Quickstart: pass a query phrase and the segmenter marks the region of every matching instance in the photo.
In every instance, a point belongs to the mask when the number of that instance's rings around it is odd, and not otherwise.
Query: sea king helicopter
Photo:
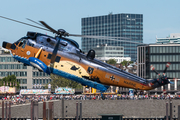
[[[97,89],[101,91],[101,93],[105,92],[110,86],[114,86],[130,88],[137,90],[150,90],[170,83],[169,79],[165,74],[170,64],[168,62],[164,71],[163,75],[161,75],[157,72],[153,66],[151,66],[151,70],[153,70],[159,77],[152,80],[148,80],[137,76],[122,70],[111,65],[105,63],[99,60],[95,59],[95,51],[92,49],[86,54],[81,51],[77,42],[66,37],[71,36],[89,38],[105,39],[110,40],[116,40],[121,37],[96,36],[91,36],[71,34],[67,33],[66,31],[62,29],[56,30],[51,27],[43,21],[36,22],[30,19],[27,19],[39,25],[37,26],[26,23],[12,19],[6,17],[0,16],[2,18],[16,22],[34,27],[55,33],[55,37],[49,36],[48,35],[35,32],[27,32],[26,37],[22,37],[17,41],[13,43],[9,43],[5,41],[3,42],[2,47],[10,50],[11,56],[17,60],[17,61],[21,62],[25,65],[36,67],[40,71],[42,71],[48,74],[53,74],[58,75],[71,80],[81,83],[82,85],[91,87]],[[123,41],[122,39],[118,41]],[[102,94],[102,98],[104,98]]]

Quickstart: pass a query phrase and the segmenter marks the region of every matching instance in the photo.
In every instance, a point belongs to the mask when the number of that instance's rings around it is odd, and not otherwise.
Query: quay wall
[[[166,104],[168,101],[168,111],[170,116],[170,101],[168,100],[151,100],[147,99],[149,100],[81,100],[83,101],[77,100],[64,100],[64,102],[61,100],[57,100],[53,101],[54,105],[54,118],[62,118],[63,115],[66,118],[72,118],[76,116],[76,102],[82,102],[82,117],[85,118],[100,118],[99,114],[120,114],[124,115],[125,118],[161,118],[165,116],[166,114]],[[14,118],[30,118],[30,111],[31,107],[30,104],[22,104],[20,105],[13,105],[11,108],[11,117]],[[178,115],[178,105],[180,105],[180,100],[172,100],[172,117],[177,119]],[[39,101],[38,105],[39,113],[39,118],[43,118],[43,103]],[[0,117],[2,117],[2,108],[0,108]],[[46,110],[48,106],[48,102],[46,102]],[[80,106],[78,106],[78,109],[80,109]],[[80,113],[80,111],[77,112]]]

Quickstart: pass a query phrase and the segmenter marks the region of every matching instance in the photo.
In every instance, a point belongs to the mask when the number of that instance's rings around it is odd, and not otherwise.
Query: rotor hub
[[[58,32],[60,36],[65,36],[63,37],[69,36],[69,32],[68,34],[64,29],[58,29]]]

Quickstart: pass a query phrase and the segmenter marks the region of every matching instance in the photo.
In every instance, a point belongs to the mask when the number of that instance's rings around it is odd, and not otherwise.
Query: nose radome
[[[6,48],[7,44],[7,42],[3,41],[2,47],[5,48]]]

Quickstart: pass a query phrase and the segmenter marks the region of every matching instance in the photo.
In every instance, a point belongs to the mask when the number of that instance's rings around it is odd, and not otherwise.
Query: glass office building
[[[120,14],[112,14],[101,16],[90,17],[84,18],[81,19],[82,33],[82,35],[88,35],[105,36],[118,37],[122,37],[126,38],[125,41],[130,41],[134,42],[143,43],[143,15],[141,14],[127,14],[124,13]],[[96,46],[106,44],[109,46],[123,46],[124,48],[124,57],[131,57],[131,60],[134,61],[137,59],[137,43],[133,43],[121,41],[106,40],[100,39],[82,38],[82,51],[86,52],[86,53],[91,49],[95,48]]]
[[[159,77],[156,73],[149,69],[152,64],[155,67],[156,71],[162,75],[166,66],[166,65],[169,61],[171,64],[169,68],[167,69],[166,76],[172,78],[176,78],[176,80],[172,79],[169,79],[175,84],[171,84],[165,85],[165,90],[166,90],[170,93],[174,94],[176,92],[180,90],[180,50],[180,44],[149,44],[151,45],[142,46],[144,45],[139,45],[137,49],[137,57],[138,55],[137,64],[138,66],[137,71],[137,75],[143,78],[150,79],[154,79]],[[155,93],[156,92],[162,93],[164,88],[162,87],[155,89]]]

